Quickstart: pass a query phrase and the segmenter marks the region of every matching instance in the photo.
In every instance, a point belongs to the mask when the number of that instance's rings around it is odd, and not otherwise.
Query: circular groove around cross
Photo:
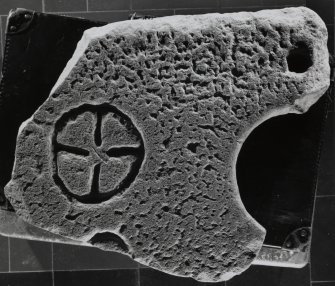
[[[144,156],[144,146],[142,137],[132,122],[130,118],[115,107],[109,104],[95,105],[84,104],[63,114],[55,124],[55,129],[52,140],[53,146],[53,177],[55,182],[68,197],[72,197],[83,203],[89,204],[100,203],[109,199],[115,195],[127,189],[135,179],[140,169]],[[80,195],[71,192],[59,174],[58,157],[58,153],[63,151],[81,157],[89,157],[94,158],[93,174],[91,178],[90,187],[90,191],[88,194]],[[79,115],[89,112],[95,117],[94,136],[94,141],[89,148],[72,146],[57,142],[57,136],[71,120],[75,120]],[[128,132],[135,134],[138,142],[137,146],[112,146],[106,150],[102,146],[102,119],[109,114],[113,114],[117,115],[121,123],[126,126]],[[101,169],[101,165],[105,163],[111,158],[120,158],[131,155],[136,158],[131,164],[129,173],[111,190],[107,192],[101,193],[99,183]]]

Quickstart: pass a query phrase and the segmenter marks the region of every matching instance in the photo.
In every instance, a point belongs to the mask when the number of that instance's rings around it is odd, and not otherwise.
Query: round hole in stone
[[[312,51],[305,42],[300,41],[295,44],[293,48],[289,51],[289,54],[287,58],[288,67],[289,71],[299,73],[303,73],[307,71],[309,67],[313,65],[312,56]]]

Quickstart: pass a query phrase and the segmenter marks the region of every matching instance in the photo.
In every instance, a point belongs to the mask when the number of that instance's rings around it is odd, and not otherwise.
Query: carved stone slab
[[[106,250],[119,251],[146,265],[171,274],[212,282],[226,280],[247,269],[261,248],[266,231],[246,211],[240,199],[236,180],[235,165],[240,147],[250,132],[265,119],[282,114],[305,112],[329,87],[329,73],[326,26],[316,14],[304,7],[253,13],[212,14],[193,16],[174,16],[147,20],[125,21],[86,31],[75,52],[45,103],[21,126],[17,140],[16,159],[11,181],[7,184],[5,192],[21,218],[37,226],[72,239],[89,243]]]

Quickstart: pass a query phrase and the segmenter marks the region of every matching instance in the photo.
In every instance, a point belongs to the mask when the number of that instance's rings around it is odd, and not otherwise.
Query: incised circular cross
[[[93,204],[100,203],[127,189],[135,179],[139,171],[144,158],[144,146],[142,137],[140,133],[134,125],[129,117],[114,106],[107,104],[96,105],[84,104],[63,114],[56,123],[54,133],[52,138],[53,152],[53,177],[55,182],[67,196],[69,198],[73,197],[80,202],[88,204]]]

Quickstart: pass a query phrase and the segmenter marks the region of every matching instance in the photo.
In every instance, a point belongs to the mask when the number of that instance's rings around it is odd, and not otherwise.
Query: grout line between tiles
[[[335,281],[335,280],[330,280],[332,281],[311,281],[311,283],[334,283]]]
[[[58,12],[49,11],[46,13],[53,14],[57,14],[66,13],[70,14],[83,13],[87,13],[85,12],[92,13],[100,13],[119,12],[129,12],[129,10],[138,12],[147,11],[169,11],[188,10],[203,10],[220,9],[218,7],[214,7],[196,8],[198,7],[192,8],[169,8],[149,9],[151,8],[145,9],[134,9],[132,5],[131,1],[130,9],[114,10],[100,10],[70,11],[56,11]],[[260,6],[248,6],[247,8],[263,8]],[[226,8],[237,8],[235,7],[223,7]],[[247,7],[236,7],[239,8],[245,8]],[[3,15],[1,16],[5,16],[7,15]]]
[[[59,11],[55,12],[49,11],[46,13],[51,14],[57,14],[66,13],[70,14],[83,13],[102,13],[119,12],[128,12],[133,9],[132,8],[131,6],[131,9],[115,10],[101,10],[103,11],[96,10],[90,11],[92,10],[84,11]],[[147,11],[171,11],[174,9],[135,9],[134,11],[138,12]],[[7,15],[3,15],[1,16],[5,16]],[[209,7],[208,9],[210,9]]]
[[[42,2],[42,12],[45,12],[45,0],[41,0]]]
[[[312,210],[311,227],[311,235],[310,242],[309,255],[310,273],[310,277],[309,282],[310,280],[310,286],[312,282],[312,242],[314,226],[314,219],[316,211],[315,206],[316,208],[316,205],[317,195],[313,197],[314,198]],[[318,178],[317,176],[315,187],[315,194],[317,194],[318,189]]]
[[[124,270],[136,270],[139,268],[93,268],[95,269],[89,268],[83,268],[79,269],[54,269],[54,271],[112,271],[117,270],[115,271]],[[27,272],[37,272],[35,271],[24,271]],[[45,270],[48,271],[50,270]],[[42,272],[44,271],[39,271]]]
[[[88,13],[89,9],[89,0],[86,0],[86,10]]]
[[[108,269],[66,269],[60,270],[58,269],[53,272],[82,272],[86,271],[90,272],[97,271],[116,271],[131,270],[133,271],[138,269],[136,268],[112,268]],[[47,270],[45,271],[25,271],[28,272],[48,272],[51,270]],[[21,272],[23,271],[19,271],[17,272]]]
[[[25,270],[21,270],[23,269],[19,270],[10,271],[10,273],[38,273],[51,272],[51,270],[49,269],[43,270],[39,269]],[[7,273],[5,272],[0,272],[1,273]]]
[[[310,240],[309,255],[308,263],[309,273],[309,286],[312,286],[312,270],[311,255],[312,257],[311,253],[312,245],[312,240]],[[313,226],[312,224],[312,228],[313,230]]]
[[[127,12],[130,10],[113,10],[97,11],[88,11],[84,10],[86,11],[59,11],[55,12],[49,11],[46,13],[51,14],[57,14],[55,15],[65,13],[70,14],[87,13],[102,13],[119,12]]]
[[[138,283],[137,281],[137,286],[140,286],[141,285],[140,278],[140,268],[138,263],[137,274],[137,279]]]
[[[335,194],[332,194],[328,195],[317,195],[316,198],[330,198],[335,197]]]
[[[54,272],[75,272],[94,271],[112,271],[133,270],[137,270],[137,268],[112,268],[106,269],[106,268],[104,269],[68,269],[46,270],[20,270],[10,271],[10,273],[39,273],[52,272],[52,276],[54,277]],[[3,273],[8,273],[8,271],[0,271],[0,275]]]
[[[191,7],[186,7],[182,8],[184,7],[172,8],[175,10],[206,10],[219,9],[222,7],[211,6],[213,7],[196,7],[190,8]],[[168,10],[170,9],[166,9],[164,10]],[[151,9],[146,9],[149,10]],[[154,10],[156,10],[155,8]]]

